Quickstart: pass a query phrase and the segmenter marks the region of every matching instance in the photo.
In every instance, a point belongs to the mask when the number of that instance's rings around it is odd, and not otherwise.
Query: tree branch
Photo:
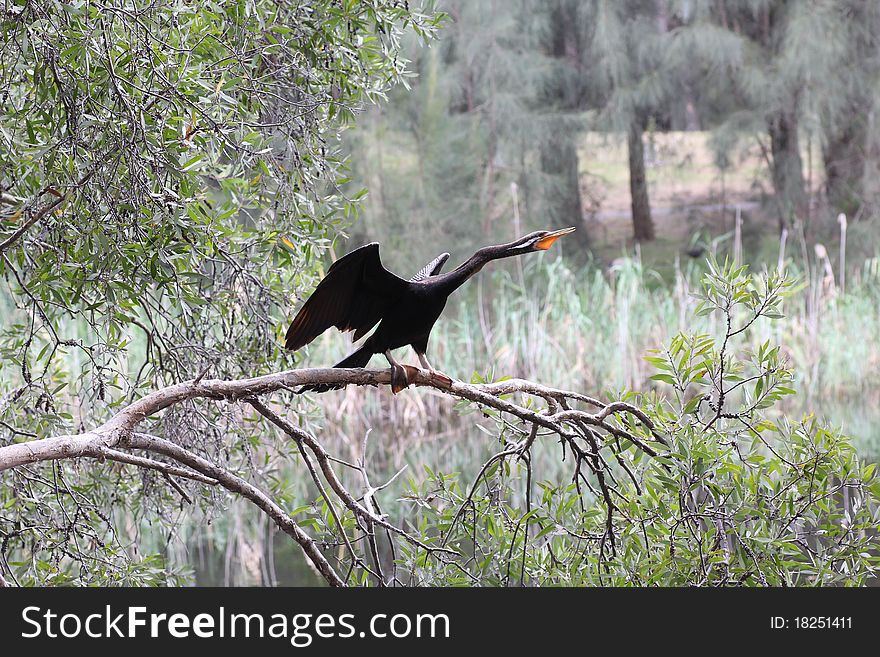
[[[71,194],[70,190],[62,194],[56,191],[52,188],[47,188],[36,197],[38,198],[47,193],[52,193],[55,198],[32,213],[19,228],[15,231],[6,239],[0,242],[0,255],[9,248],[29,230],[32,226],[67,200]],[[94,168],[83,176],[71,189],[77,189],[86,183],[96,173]],[[13,202],[18,199],[9,195],[4,194],[3,201],[7,203]]]
[[[240,380],[196,379],[156,390],[123,408],[102,425],[84,433],[31,440],[0,447],[0,471],[50,460],[84,458],[107,459],[160,471],[167,476],[182,477],[210,485],[218,485],[251,501],[297,542],[324,578],[333,586],[346,585],[308,534],[267,494],[240,477],[170,441],[135,431],[140,423],[174,405],[196,399],[246,402],[317,458],[318,467],[330,489],[369,530],[376,526],[397,534],[415,546],[442,559],[459,553],[446,547],[426,544],[390,522],[368,502],[363,506],[344,486],[331,467],[334,460],[317,439],[270,409],[259,397],[283,390],[314,384],[375,386],[391,384],[391,373],[387,370],[321,368],[293,370]],[[599,458],[600,437],[625,438],[650,457],[658,453],[649,443],[666,444],[642,410],[623,402],[603,403],[594,398],[517,379],[487,384],[446,383],[424,371],[408,367],[408,377],[413,385],[433,387],[453,397],[468,400],[522,420],[531,428],[530,439],[494,457],[525,456],[542,427],[557,435],[577,454],[575,481],[582,463],[591,458],[589,465],[598,478],[609,506],[609,532],[613,507],[601,470],[605,462]],[[545,400],[548,408],[533,410],[504,398],[515,393],[539,397]],[[185,467],[127,453],[123,449],[137,449],[160,454]],[[619,414],[628,414],[644,427],[643,438],[634,435],[634,425],[621,420]],[[581,402],[599,409],[595,414],[569,407],[571,402]],[[588,437],[589,453],[577,444]]]
[[[122,446],[156,452],[172,458],[213,479],[230,491],[239,494],[252,502],[269,516],[279,528],[293,538],[300,546],[324,578],[333,586],[341,587],[346,585],[318,548],[316,542],[304,532],[288,514],[265,493],[239,477],[171,442],[160,438],[143,434],[134,434],[124,438],[121,442]]]

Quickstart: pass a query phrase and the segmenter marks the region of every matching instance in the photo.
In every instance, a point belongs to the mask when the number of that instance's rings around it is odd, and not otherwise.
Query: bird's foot
[[[447,387],[451,386],[453,382],[452,378],[440,371],[432,369],[428,369],[427,373],[429,377]]]
[[[391,383],[392,393],[396,394],[408,387],[410,383],[406,368],[402,365],[398,364],[392,364],[391,369]]]
[[[391,381],[392,393],[397,394],[409,386],[416,378],[420,374],[425,375],[444,386],[448,387],[452,385],[453,379],[444,373],[430,368],[426,369],[420,369],[414,366],[396,364],[391,367],[392,376]]]

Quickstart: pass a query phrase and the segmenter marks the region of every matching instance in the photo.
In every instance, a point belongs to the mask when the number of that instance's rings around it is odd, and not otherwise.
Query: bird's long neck
[[[443,291],[448,295],[454,291],[482,269],[484,265],[494,260],[519,254],[511,250],[509,245],[500,245],[481,248],[466,261],[455,269],[447,273],[432,277],[431,285]]]

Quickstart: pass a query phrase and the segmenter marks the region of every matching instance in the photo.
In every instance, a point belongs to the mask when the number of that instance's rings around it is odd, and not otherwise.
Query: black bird
[[[391,355],[391,350],[410,344],[417,354],[422,367],[441,380],[452,382],[447,376],[434,370],[426,356],[429,335],[451,294],[490,261],[548,249],[561,236],[573,232],[575,227],[560,230],[534,232],[510,243],[482,248],[456,269],[443,275],[439,273],[450,254],[440,255],[407,281],[386,270],[380,262],[378,243],[370,243],[355,250],[336,261],[296,315],[286,334],[286,348],[297,351],[333,325],[341,331],[354,331],[353,342],[364,336],[379,322],[378,328],[359,349],[333,367],[338,368],[364,368],[374,354],[383,353],[392,366],[392,391],[397,393],[409,384],[405,368]],[[323,384],[315,384],[301,389],[321,392],[343,386]]]

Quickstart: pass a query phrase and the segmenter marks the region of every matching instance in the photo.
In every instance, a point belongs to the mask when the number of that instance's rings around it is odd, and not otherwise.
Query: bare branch
[[[19,228],[0,244],[0,255],[8,249],[18,240],[36,223],[51,212],[57,208],[68,199],[70,192],[62,193],[58,192],[51,188],[48,188],[39,195],[42,196],[49,192],[54,196],[53,200],[45,204],[30,215]],[[77,189],[86,183],[94,174],[95,170],[93,169],[80,179],[72,188]],[[4,194],[4,202],[9,202],[15,198]]]
[[[134,434],[125,438],[121,442],[122,446],[150,451],[162,454],[188,466],[208,477],[212,478],[229,491],[239,494],[252,502],[269,516],[279,528],[295,540],[325,579],[333,586],[345,586],[344,582],[319,550],[315,541],[304,532],[288,514],[265,493],[251,484],[222,468],[169,441],[157,437],[141,434]]]
[[[99,448],[98,452],[99,456],[94,457],[102,460],[106,458],[110,460],[156,470],[168,476],[175,476],[189,479],[214,486],[218,484],[217,480],[203,475],[199,473],[150,459],[107,448]]]
[[[312,384],[388,385],[392,377],[388,370],[329,368],[293,370],[241,380],[205,380],[200,375],[197,379],[162,388],[125,407],[100,426],[83,433],[18,442],[0,448],[0,471],[50,460],[83,458],[106,459],[156,470],[168,478],[182,477],[210,485],[218,485],[251,501],[298,543],[320,574],[333,586],[346,585],[318,548],[316,542],[264,492],[238,476],[168,440],[137,432],[137,426],[147,419],[179,403],[197,399],[246,402],[297,443],[314,480],[331,509],[341,532],[343,526],[328,495],[333,492],[365,527],[378,573],[367,570],[384,583],[373,528],[379,527],[440,558],[461,556],[456,550],[424,542],[388,521],[371,498],[379,489],[370,485],[363,461],[355,468],[360,470],[368,489],[362,505],[345,487],[333,469],[334,459],[315,437],[273,411],[259,397]],[[525,441],[505,448],[484,466],[483,471],[497,460],[512,456],[526,459],[540,427],[557,436],[576,454],[575,481],[582,480],[589,486],[580,466],[587,465],[596,477],[608,507],[607,539],[614,548],[612,516],[616,508],[610,497],[617,482],[599,451],[604,446],[618,446],[621,437],[648,455],[658,454],[646,441],[633,434],[619,416],[628,413],[660,443],[665,442],[641,410],[622,401],[605,404],[585,395],[545,387],[529,381],[515,380],[479,385],[440,381],[427,372],[408,367],[408,375],[413,385],[433,387],[448,395],[468,400],[520,420],[531,428]],[[501,396],[515,393],[537,396],[547,401],[544,408],[529,409]],[[125,449],[140,449],[163,455],[180,465],[176,465],[128,453]],[[570,407],[577,401],[599,408],[596,414]],[[357,564],[366,567],[346,535],[347,548]],[[316,457],[318,468],[312,467],[308,452]],[[590,444],[587,451],[577,442],[584,439]],[[605,483],[606,470],[612,484]],[[319,475],[328,483],[326,490]]]

